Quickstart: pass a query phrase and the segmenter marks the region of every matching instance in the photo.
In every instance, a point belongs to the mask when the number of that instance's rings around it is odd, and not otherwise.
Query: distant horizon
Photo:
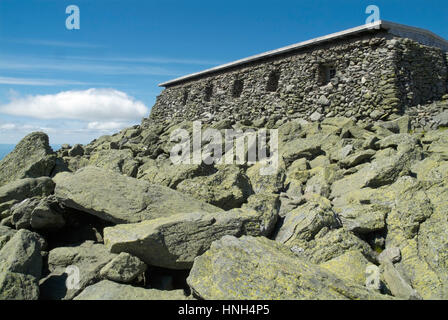
[[[0,143],[0,161],[7,155],[14,150],[14,149],[17,144],[4,144]],[[56,151],[60,149],[61,145],[59,144],[50,144],[51,148],[52,146],[53,151]]]

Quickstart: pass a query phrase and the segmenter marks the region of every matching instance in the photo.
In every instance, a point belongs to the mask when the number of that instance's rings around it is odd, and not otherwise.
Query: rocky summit
[[[221,120],[203,125],[223,133],[229,129],[251,130],[269,129],[278,132],[278,161],[276,170],[267,175],[261,173],[263,164],[259,162],[212,163],[208,162],[174,164],[170,155],[174,145],[171,136],[179,128],[192,135],[194,124],[188,121],[144,119],[142,123],[113,135],[101,137],[86,145],[64,146],[56,152],[50,149],[46,133],[33,133],[24,138],[9,155],[0,161],[0,299],[55,300],[130,299],[135,300],[250,299],[267,300],[336,299],[396,300],[448,299],[448,130],[442,125],[423,130],[412,129],[410,117],[393,115],[387,119],[373,121],[339,117],[315,119],[311,122],[299,119]],[[212,142],[202,146],[203,154],[210,153]]]

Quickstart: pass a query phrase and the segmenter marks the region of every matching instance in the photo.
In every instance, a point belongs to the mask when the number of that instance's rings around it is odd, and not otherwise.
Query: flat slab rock
[[[180,213],[195,212],[218,212],[223,210],[218,208],[163,186],[154,185],[144,181],[122,175],[105,169],[89,166],[79,170],[74,174],[65,172],[57,175],[53,179],[56,184],[55,195],[65,206],[95,215],[102,219],[116,224],[127,223],[135,223]]]
[[[146,289],[129,285],[119,284],[108,280],[104,280],[88,287],[79,294],[74,300],[187,300],[187,299],[182,290],[165,291],[153,289]]]

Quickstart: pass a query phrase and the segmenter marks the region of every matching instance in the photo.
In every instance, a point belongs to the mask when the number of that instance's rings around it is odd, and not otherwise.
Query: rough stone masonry
[[[383,21],[374,24],[362,26],[240,60],[160,84],[165,88],[158,97],[150,116],[150,121],[167,120],[200,120],[204,122],[215,122],[223,119],[238,120],[255,120],[263,117],[289,120],[299,118],[316,121],[325,117],[342,116],[360,119],[384,120],[394,114],[402,114],[413,108],[428,105],[432,102],[446,99],[448,79],[447,62],[448,42],[430,31]]]

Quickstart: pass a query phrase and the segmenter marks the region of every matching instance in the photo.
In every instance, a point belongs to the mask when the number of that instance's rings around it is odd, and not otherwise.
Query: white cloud
[[[57,119],[61,119],[78,120],[92,122],[124,122],[134,120],[139,120],[143,117],[148,116],[149,110],[144,104],[123,92],[112,89],[99,89],[91,88],[91,89],[80,91],[66,91],[51,95],[43,95],[29,96],[21,98],[13,98],[10,103],[4,105],[0,105],[0,112],[10,115],[19,116],[23,116],[46,120]]]
[[[0,126],[0,130],[12,130],[16,129],[17,126],[16,125],[11,123],[6,123],[8,124],[1,124]]]
[[[130,126],[129,123],[118,122],[112,121],[108,122],[104,122],[94,121],[96,122],[92,122],[88,123],[87,128],[91,130],[109,131],[110,130],[118,130],[128,127],[126,126]]]

